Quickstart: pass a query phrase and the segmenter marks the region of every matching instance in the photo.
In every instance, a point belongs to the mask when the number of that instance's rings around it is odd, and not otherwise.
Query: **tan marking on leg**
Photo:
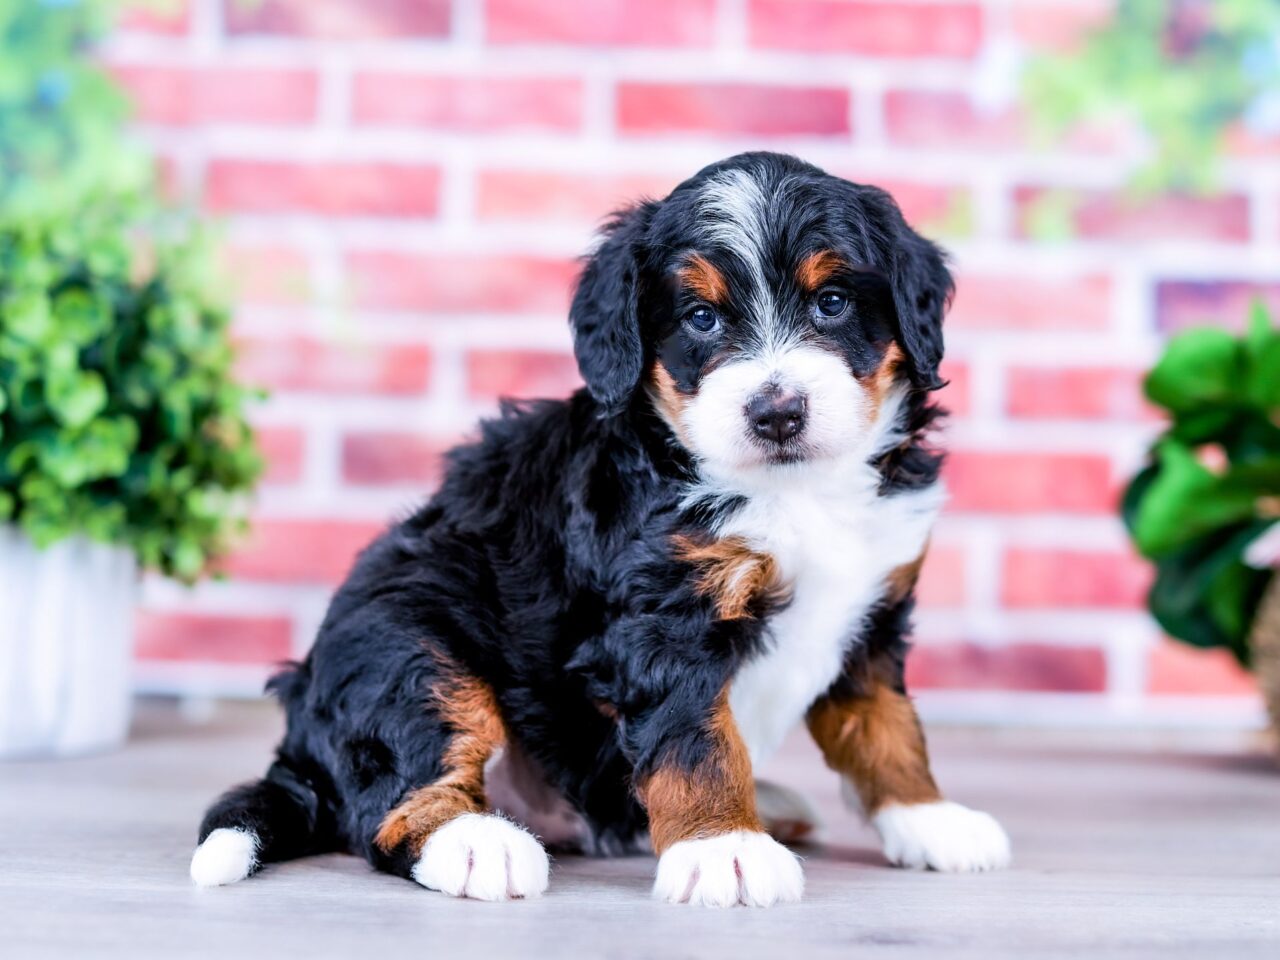
[[[455,730],[442,758],[443,775],[434,782],[413,791],[386,815],[375,838],[376,845],[388,854],[406,840],[412,853],[417,858],[431,833],[451,820],[466,813],[481,813],[487,809],[484,782],[484,766],[491,755],[506,742],[506,733],[492,689],[479,679],[461,674],[440,680],[433,694],[440,717]]]
[[[733,620],[752,617],[754,608],[759,602],[781,599],[783,594],[777,563],[771,555],[754,551],[743,538],[732,536],[700,544],[686,535],[676,535],[673,539],[675,554],[678,558],[695,566],[698,570],[697,592],[714,599],[720,620]]]
[[[683,264],[676,273],[682,284],[701,300],[718,305],[725,303],[728,297],[728,284],[722,272],[700,254],[693,253],[686,256]]]
[[[813,294],[846,266],[846,262],[840,255],[831,250],[820,250],[805,257],[797,266],[796,277],[801,289]]]
[[[756,811],[754,787],[750,757],[733,718],[726,690],[718,699],[708,723],[711,745],[709,755],[695,769],[688,771],[672,767],[659,768],[636,790],[649,815],[651,844],[655,853],[660,854],[674,844],[684,840],[712,837],[739,830],[762,831]]]
[[[909,699],[874,678],[866,696],[821,699],[810,710],[806,719],[811,733],[823,753],[829,767],[849,779],[857,791],[866,813],[871,815],[888,803],[914,804],[939,800],[941,796],[930,772],[924,736],[915,710]]]

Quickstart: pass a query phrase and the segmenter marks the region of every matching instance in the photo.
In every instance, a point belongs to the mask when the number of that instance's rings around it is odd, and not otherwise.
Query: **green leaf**
[[[1253,363],[1249,385],[1250,399],[1260,407],[1273,413],[1280,410],[1280,336],[1276,336],[1262,349]]]
[[[197,543],[192,540],[185,539],[180,541],[174,551],[173,560],[174,571],[179,578],[188,581],[193,580],[199,576],[205,566],[205,556],[203,551]]]
[[[1264,303],[1256,298],[1252,305],[1245,342],[1249,363],[1249,374],[1248,393],[1251,401],[1266,411],[1273,412],[1280,410],[1280,332],[1274,328]]]
[[[87,344],[103,334],[109,327],[111,319],[110,305],[103,298],[96,296],[86,289],[69,289],[58,294],[53,303],[53,312],[57,322],[60,336],[77,345]]]
[[[4,328],[10,335],[32,343],[42,342],[52,331],[51,313],[48,297],[42,292],[24,291],[15,294],[5,300],[0,316]]]
[[[1190,449],[1175,441],[1165,440],[1156,447],[1157,472],[1146,487],[1137,509],[1133,526],[1137,547],[1146,557],[1157,558],[1207,533],[1223,526],[1251,518],[1255,513],[1257,494],[1232,487],[1200,464]]]
[[[1251,303],[1245,338],[1246,349],[1252,359],[1258,357],[1277,336],[1272,324],[1266,305],[1261,298],[1255,298]]]
[[[64,375],[60,375],[47,381],[45,391],[46,402],[59,422],[65,426],[74,428],[85,425],[105,409],[107,402],[107,391],[101,375],[93,371],[85,371]]]
[[[1145,391],[1151,401],[1177,414],[1202,414],[1206,407],[1230,403],[1235,399],[1243,368],[1240,344],[1228,331],[1213,328],[1198,328],[1181,333],[1170,342],[1164,354],[1145,381]]]
[[[1156,578],[1149,596],[1149,606],[1158,623],[1171,636],[1200,647],[1227,647],[1247,666],[1249,657],[1247,640],[1248,628],[1271,572],[1251,569],[1240,562],[1245,548],[1268,524],[1251,523],[1225,528],[1184,546],[1158,563]]]

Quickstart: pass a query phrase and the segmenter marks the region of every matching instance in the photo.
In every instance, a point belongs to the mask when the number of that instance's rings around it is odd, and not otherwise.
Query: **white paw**
[[[767,781],[755,780],[755,792],[757,813],[768,834],[780,842],[787,843],[798,841],[812,834],[819,824],[819,818],[811,805],[804,796],[789,788]]]
[[[190,877],[197,886],[208,887],[233,883],[241,880],[248,876],[257,863],[257,837],[252,831],[230,828],[220,828],[213,830],[194,852],[190,866]]]
[[[799,901],[803,892],[804,878],[798,859],[788,850],[766,834],[752,831],[738,831],[711,838],[687,840],[673,844],[660,858],[653,890],[654,897],[668,902],[720,907],[742,904],[749,906],[769,906],[775,903]]]
[[[537,839],[514,823],[495,815],[467,814],[449,821],[430,836],[418,861],[411,871],[413,879],[425,887],[455,896],[490,901],[540,896],[547,889],[549,878],[549,861],[545,851]]]
[[[881,836],[885,856],[896,865],[911,868],[953,872],[985,871],[1007,866],[1011,858],[1009,838],[997,821],[989,815],[948,801],[929,803],[885,806],[872,817],[872,824]]]

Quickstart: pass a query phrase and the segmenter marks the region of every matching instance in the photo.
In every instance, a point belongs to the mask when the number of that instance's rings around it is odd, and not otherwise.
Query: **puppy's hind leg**
[[[199,830],[199,843],[190,863],[190,875],[196,886],[207,887],[229,884],[245,879],[264,864],[292,859],[320,851],[331,846],[332,827],[324,821],[324,809],[312,788],[298,778],[284,762],[278,761],[272,765],[264,779],[234,788],[222,796],[207,812]]]
[[[439,682],[434,694],[437,709],[452,733],[441,759],[439,777],[406,793],[382,820],[372,841],[381,865],[426,887],[456,896],[488,901],[539,897],[549,885],[549,859],[540,842],[524,828],[490,811],[485,797],[484,768],[488,759],[505,741],[505,732],[491,689],[477,678],[455,675]]]

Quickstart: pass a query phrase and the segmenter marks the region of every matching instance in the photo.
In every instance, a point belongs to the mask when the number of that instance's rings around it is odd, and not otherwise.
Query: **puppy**
[[[940,250],[911,230],[886,192],[838,179],[792,157],[752,152],[709,166],[659,200],[618,213],[583,270],[570,310],[575,352],[586,387],[567,400],[507,404],[476,441],[453,450],[440,492],[366,548],[334,598],[311,653],[268,684],[287,712],[287,732],[264,779],[227,792],[205,815],[190,873],[200,886],[236,882],[266,864],[329,851],[357,851],[376,867],[452,895],[491,900],[539,896],[549,884],[544,839],[606,855],[650,847],[659,858],[654,895],[665,900],[717,906],[797,901],[804,885],[798,859],[764,830],[752,770],[803,720],[850,800],[879,831],[887,858],[900,866],[966,871],[1000,867],[1010,858],[1007,837],[992,818],[943,799],[931,775],[920,724],[904,689],[903,668],[914,586],[944,494],[928,433],[941,413],[928,399],[939,383],[943,317],[953,287]],[[790,833],[805,814],[773,815]]]

